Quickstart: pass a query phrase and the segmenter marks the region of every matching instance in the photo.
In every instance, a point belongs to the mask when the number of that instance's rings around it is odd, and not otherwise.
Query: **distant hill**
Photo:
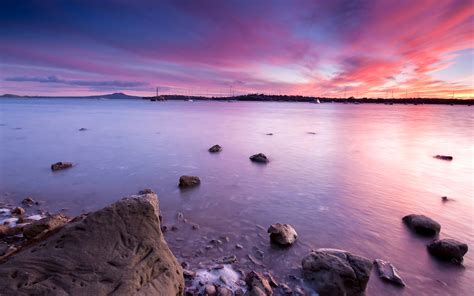
[[[90,99],[102,99],[100,98],[109,99],[141,99],[141,97],[127,95],[123,93],[113,93],[111,94],[98,95],[90,96],[23,96],[11,94],[5,94],[0,96],[0,98],[70,98],[83,99],[81,98]]]

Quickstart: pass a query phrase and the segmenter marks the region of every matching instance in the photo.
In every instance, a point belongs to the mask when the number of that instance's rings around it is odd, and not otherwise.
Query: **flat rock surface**
[[[182,269],[166,244],[160,229],[158,200],[156,194],[151,193],[123,199],[105,208],[85,216],[78,217],[61,228],[54,231],[46,238],[21,249],[18,253],[12,255],[0,264],[0,294],[5,295],[174,295],[181,295],[184,289],[184,282]]]

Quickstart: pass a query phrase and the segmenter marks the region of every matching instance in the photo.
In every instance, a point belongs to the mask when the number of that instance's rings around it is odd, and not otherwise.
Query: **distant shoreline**
[[[426,104],[449,105],[466,105],[470,106],[474,104],[474,99],[452,99],[430,98],[356,98],[352,97],[346,98],[315,97],[282,95],[275,95],[253,94],[237,96],[221,97],[190,96],[178,95],[167,95],[147,97],[132,96],[121,93],[90,96],[22,96],[7,94],[0,96],[0,98],[13,98],[35,99],[40,98],[53,99],[57,98],[72,99],[125,99],[158,101],[165,101],[169,100],[176,101],[217,101],[240,102],[294,102],[317,103],[333,103],[356,104],[384,104],[388,105],[399,104],[408,104],[417,105]]]

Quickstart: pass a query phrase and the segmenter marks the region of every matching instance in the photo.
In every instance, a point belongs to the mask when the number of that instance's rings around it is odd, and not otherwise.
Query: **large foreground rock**
[[[270,235],[270,239],[272,243],[283,246],[289,246],[295,242],[297,238],[297,233],[294,228],[290,225],[288,224],[283,224],[277,223],[270,226],[267,231]]]
[[[442,239],[440,240],[436,240],[432,242],[427,246],[429,253],[438,258],[442,260],[455,262],[456,263],[461,263],[463,260],[463,256],[467,253],[468,249],[467,244],[458,241],[453,239]]]
[[[427,216],[414,214],[410,214],[402,218],[403,221],[406,225],[417,233],[424,236],[435,236],[439,234],[441,228],[440,224]]]
[[[43,240],[25,247],[19,252],[7,258],[5,262],[0,263],[0,294],[7,295],[182,295],[184,288],[184,282],[182,269],[169,249],[160,230],[159,211],[157,196],[152,193],[127,198],[96,212],[75,219],[64,226],[53,231]]]
[[[334,249],[317,249],[319,250],[313,251],[302,260],[303,276],[313,288],[317,291],[320,296],[331,295],[363,295],[369,279],[372,267],[372,262],[366,258],[352,254],[346,251]]]

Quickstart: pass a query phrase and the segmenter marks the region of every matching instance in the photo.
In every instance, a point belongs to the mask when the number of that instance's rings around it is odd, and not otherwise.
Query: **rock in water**
[[[188,176],[184,175],[180,177],[179,182],[179,187],[181,188],[185,188],[192,187],[196,186],[200,184],[200,178],[196,176]]]
[[[303,275],[305,279],[321,296],[330,295],[363,295],[369,279],[372,267],[372,262],[366,258],[354,255],[346,251],[334,249],[319,249],[313,251],[302,260]]]
[[[61,170],[65,169],[70,168],[74,165],[73,164],[69,162],[58,162],[51,165],[51,170],[54,171]]]
[[[78,217],[43,240],[32,244],[10,257],[0,265],[0,294],[12,295],[182,295],[184,290],[184,282],[182,269],[168,247],[160,230],[159,208],[156,194],[147,194],[123,199],[105,208],[85,216]]]
[[[288,224],[283,224],[277,223],[270,226],[267,231],[270,235],[270,240],[274,243],[283,246],[288,246],[292,244],[296,241],[297,235],[296,231],[295,230],[292,226]]]
[[[453,156],[441,155],[437,155],[433,157],[439,159],[444,160],[451,161],[453,160]]]
[[[403,222],[404,222],[412,229],[417,233],[421,235],[428,236],[435,236],[439,234],[441,228],[440,224],[427,216],[414,214],[410,214],[402,218]]]
[[[445,261],[451,261],[455,263],[462,263],[463,257],[467,252],[468,248],[467,244],[458,241],[453,239],[439,239],[441,240],[436,240],[431,243],[427,246],[429,253],[438,258]]]
[[[245,279],[248,289],[248,295],[251,296],[259,296],[272,295],[273,291],[267,279],[261,273],[253,271],[249,272],[251,273],[248,273]]]
[[[399,277],[398,270],[389,262],[387,262],[380,259],[375,259],[374,262],[375,265],[381,278],[383,279],[401,286],[406,286],[406,285],[400,276]]]
[[[211,147],[208,150],[209,152],[214,153],[220,152],[222,149],[223,148],[219,145],[215,145]]]
[[[251,161],[259,163],[268,163],[269,161],[267,157],[263,153],[259,153],[254,155],[253,155],[249,157]]]

